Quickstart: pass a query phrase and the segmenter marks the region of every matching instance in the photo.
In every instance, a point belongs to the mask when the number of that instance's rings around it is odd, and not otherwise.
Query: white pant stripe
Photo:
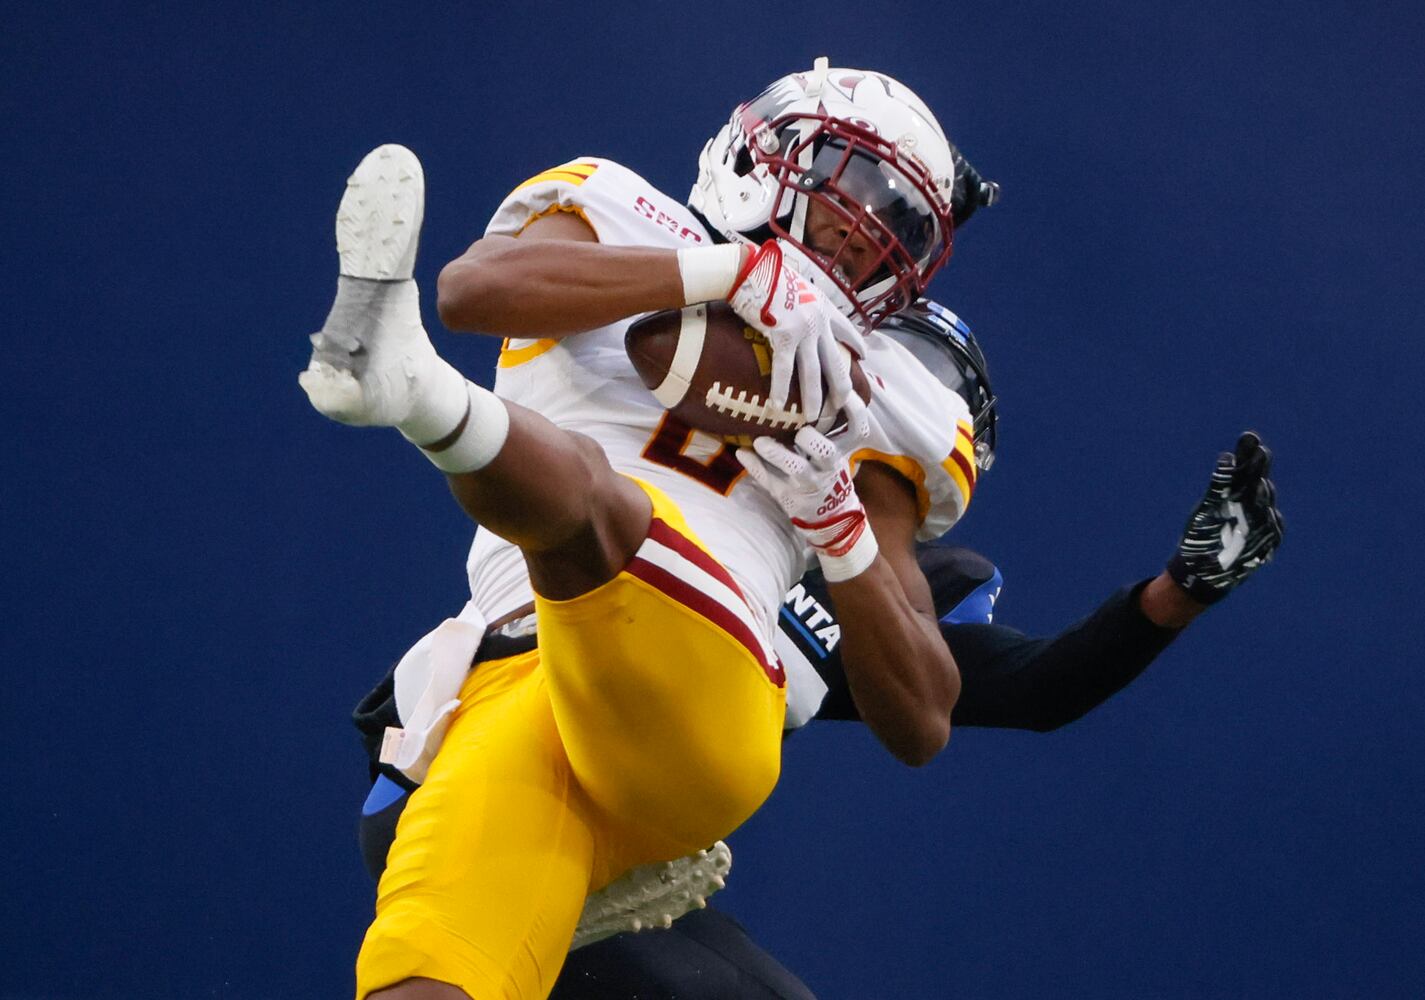
[[[766,662],[776,664],[776,659],[764,630],[744,600],[721,581],[678,552],[649,537],[637,551],[637,556],[675,576],[717,603],[744,623],[757,640]]]

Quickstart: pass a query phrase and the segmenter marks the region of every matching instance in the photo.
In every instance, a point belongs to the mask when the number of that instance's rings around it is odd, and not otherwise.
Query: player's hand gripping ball
[[[739,448],[735,456],[755,482],[777,502],[817,556],[828,583],[841,581],[860,574],[873,562],[879,550],[855,487],[848,456],[864,441],[869,429],[869,418],[861,401],[853,396],[847,404],[847,428],[833,439],[807,426],[797,432],[793,448],[766,437],[755,439],[752,448]]]
[[[787,404],[779,407],[771,402],[773,359],[771,347],[763,333],[743,321],[730,305],[719,301],[651,314],[631,325],[625,339],[626,352],[645,385],[652,390],[660,403],[687,425],[741,444],[764,434],[790,444],[799,428],[809,425],[829,433],[844,415],[832,407],[824,386],[821,396],[827,403],[809,417],[803,408],[799,378],[793,377]],[[846,347],[837,346],[849,369],[853,391],[864,403],[871,399],[871,386],[858,361]]]
[[[822,292],[785,263],[781,243],[770,238],[748,256],[728,295],[728,301],[743,320],[766,337],[772,349],[770,401],[775,408],[787,405],[793,373],[799,381],[804,411],[818,413],[828,398],[833,409],[840,410],[853,390],[841,346],[845,345],[856,356],[866,356],[865,342],[858,328],[829,302]]]

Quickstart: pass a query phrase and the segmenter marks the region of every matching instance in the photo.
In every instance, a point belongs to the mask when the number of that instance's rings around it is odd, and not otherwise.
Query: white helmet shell
[[[936,118],[914,93],[894,79],[872,71],[829,67],[822,57],[811,72],[784,76],[753,100],[736,109],[726,125],[704,147],[689,204],[727,239],[754,242],[779,238],[789,260],[824,290],[843,311],[871,326],[913,301],[949,256],[953,238],[951,204],[957,159]]]

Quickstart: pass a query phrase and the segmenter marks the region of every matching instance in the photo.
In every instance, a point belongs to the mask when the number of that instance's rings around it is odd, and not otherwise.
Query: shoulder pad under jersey
[[[965,548],[932,544],[920,546],[917,553],[920,566],[931,588],[938,619],[943,624],[992,624],[994,608],[1003,586],[1003,578],[997,567],[982,555]]]
[[[502,202],[486,228],[486,235],[517,235],[537,219],[556,212],[570,212],[582,218],[605,245],[678,247],[711,243],[711,237],[685,205],[662,192],[633,171],[611,160],[595,157],[581,157],[536,174],[517,186]]]
[[[851,455],[853,467],[867,460],[886,464],[912,483],[916,492],[921,523],[917,537],[924,542],[941,536],[966,512],[977,479],[971,419],[966,401],[936,378],[901,344],[873,333],[867,340],[868,352],[861,365],[874,384],[870,408],[871,432],[866,444]]]

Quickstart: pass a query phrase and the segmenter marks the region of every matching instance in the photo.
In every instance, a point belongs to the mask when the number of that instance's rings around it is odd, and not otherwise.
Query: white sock
[[[509,413],[504,403],[489,390],[465,380],[452,368],[445,366],[461,380],[457,395],[448,391],[448,383],[440,385],[440,399],[430,402],[422,429],[444,426],[443,432],[434,435],[427,433],[417,435],[405,422],[398,428],[405,437],[420,447],[422,454],[436,467],[449,475],[476,471],[488,465],[500,452],[508,435]],[[452,442],[439,450],[430,450],[429,446],[452,435],[456,435]]]
[[[432,352],[417,362],[419,391],[413,391],[410,397],[412,404],[411,412],[395,426],[410,441],[420,447],[439,441],[451,433],[470,408],[463,375],[442,358]]]

